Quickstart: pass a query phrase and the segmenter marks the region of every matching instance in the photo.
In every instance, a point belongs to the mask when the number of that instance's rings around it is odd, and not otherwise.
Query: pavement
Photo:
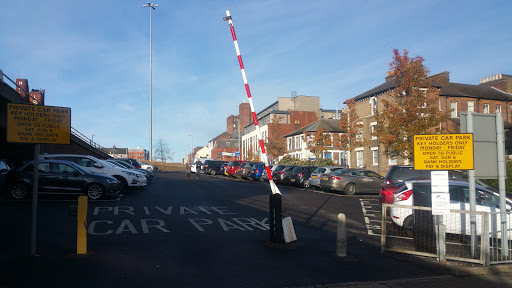
[[[487,267],[457,262],[447,262],[442,264],[451,270],[451,275],[436,276],[428,277],[409,278],[396,280],[360,282],[347,282],[324,285],[304,286],[292,287],[295,288],[346,288],[350,287],[365,288],[425,288],[439,287],[460,288],[471,288],[512,287],[512,264],[495,265]]]

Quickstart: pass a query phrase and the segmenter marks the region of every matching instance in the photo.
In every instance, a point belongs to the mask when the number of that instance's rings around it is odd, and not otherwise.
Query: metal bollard
[[[88,196],[78,196],[77,219],[77,254],[87,254],[87,218]]]
[[[340,257],[344,257],[347,256],[346,237],[346,219],[345,214],[339,212],[338,216],[337,239],[336,256]]]
[[[281,194],[269,194],[269,210],[270,238],[270,242],[277,243],[283,243],[284,239],[282,221],[282,203]]]

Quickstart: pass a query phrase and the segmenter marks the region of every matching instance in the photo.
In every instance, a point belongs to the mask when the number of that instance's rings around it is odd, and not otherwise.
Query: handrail
[[[106,149],[90,139],[76,129],[72,127],[71,128],[71,132],[72,134],[91,146],[103,152],[108,154],[108,153],[107,149]],[[35,105],[41,105],[41,104],[37,99],[33,97],[26,91],[10,78],[0,69],[0,82],[4,82],[2,77],[4,76],[10,81],[17,87],[26,94],[32,99],[36,101],[37,102],[32,102],[34,106]],[[22,97],[20,92],[20,97]]]

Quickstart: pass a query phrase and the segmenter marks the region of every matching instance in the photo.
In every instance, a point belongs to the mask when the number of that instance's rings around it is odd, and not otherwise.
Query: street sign
[[[433,135],[414,135],[414,168],[417,170],[474,170],[473,149],[473,134],[435,134]]]
[[[70,144],[71,126],[71,108],[50,106],[30,105],[8,103],[7,112],[7,142],[30,143],[68,144]]]

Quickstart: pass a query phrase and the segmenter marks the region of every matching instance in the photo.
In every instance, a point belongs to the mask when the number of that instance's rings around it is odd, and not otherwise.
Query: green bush
[[[506,177],[505,184],[507,193],[510,194],[512,191],[512,160],[508,160],[506,163]],[[498,190],[499,190],[499,184],[498,179],[484,179],[485,183],[486,182]]]

